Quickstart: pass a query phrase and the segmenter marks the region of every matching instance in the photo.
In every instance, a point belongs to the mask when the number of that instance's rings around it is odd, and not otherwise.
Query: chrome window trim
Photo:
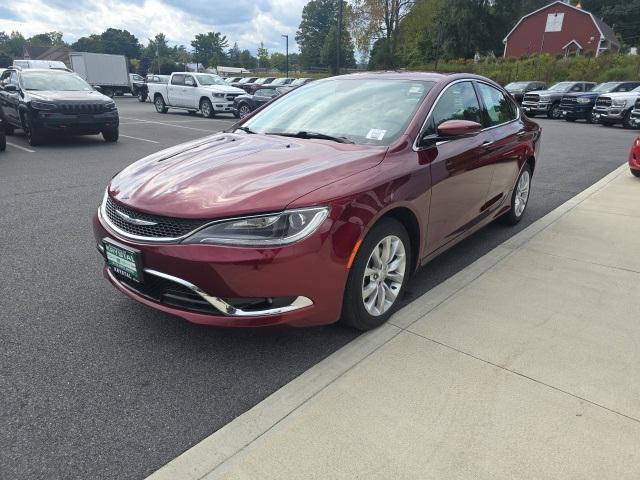
[[[248,311],[234,307],[219,297],[211,296],[195,285],[183,279],[151,269],[145,267],[144,273],[168,280],[181,285],[189,289],[198,295],[210,304],[224,316],[237,317],[248,317],[269,316],[282,314],[308,307],[313,305],[313,301],[307,297],[303,296],[297,296],[291,304],[286,306],[261,310],[254,310]],[[136,293],[135,289],[120,281],[114,276],[110,269],[106,270],[113,281]]]
[[[430,147],[422,147],[418,146],[418,140],[420,139],[421,135],[430,119],[434,108],[442,96],[449,88],[458,83],[465,82],[475,82],[484,84],[491,87],[495,88],[497,87],[481,79],[469,78],[464,79],[459,79],[452,82],[445,87],[438,95],[431,106],[420,129],[418,134],[415,139],[412,146],[413,151],[417,152]],[[505,95],[508,101],[511,101],[516,109],[517,114],[515,119],[496,125],[484,128],[480,131],[483,132],[515,122],[519,121],[521,118],[521,110],[519,106],[510,100],[509,96]],[[435,146],[438,146],[449,142],[453,140],[445,140],[447,141],[437,142]],[[479,97],[477,102],[481,103],[481,108],[485,108],[484,104]],[[506,91],[498,89],[504,95]],[[476,97],[478,97],[478,93],[476,91]]]

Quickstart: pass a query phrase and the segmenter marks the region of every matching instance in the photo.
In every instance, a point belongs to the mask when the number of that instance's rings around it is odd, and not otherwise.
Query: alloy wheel
[[[367,262],[362,282],[362,300],[368,313],[373,316],[380,316],[387,312],[395,303],[404,281],[406,266],[406,251],[403,241],[395,235],[389,235],[382,239],[373,250]]]
[[[514,208],[516,217],[520,217],[523,213],[526,207],[528,200],[530,189],[530,175],[528,171],[524,170],[520,178],[516,187],[515,202]]]
[[[209,117],[211,113],[211,108],[209,103],[207,102],[202,102],[201,109],[202,113],[205,117]]]
[[[244,105],[242,105],[239,110],[240,117],[242,118],[246,116],[250,113],[250,110],[248,106]]]

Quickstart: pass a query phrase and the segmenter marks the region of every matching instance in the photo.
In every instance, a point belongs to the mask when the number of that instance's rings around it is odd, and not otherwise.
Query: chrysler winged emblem
[[[157,225],[157,222],[152,222],[139,219],[130,216],[116,209],[115,212],[116,213],[127,222],[134,225],[145,226],[152,226]]]

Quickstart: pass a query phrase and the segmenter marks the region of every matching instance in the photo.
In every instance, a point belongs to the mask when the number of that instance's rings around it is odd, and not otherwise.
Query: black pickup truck
[[[563,96],[560,105],[561,116],[567,121],[572,122],[578,119],[584,119],[589,123],[593,123],[592,111],[597,99],[600,95],[618,92],[626,92],[632,90],[640,85],[640,81],[623,81],[621,82],[607,82],[599,84],[590,91],[581,93],[571,93]]]
[[[561,110],[560,105],[562,97],[566,94],[571,93],[586,92],[591,90],[597,85],[593,82],[571,81],[567,81],[557,83],[546,90],[534,91],[525,94],[523,99],[522,106],[524,111],[529,117],[533,117],[539,114],[543,114],[550,118],[556,119],[561,118]]]

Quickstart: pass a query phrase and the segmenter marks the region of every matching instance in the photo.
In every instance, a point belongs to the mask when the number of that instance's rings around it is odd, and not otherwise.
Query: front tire
[[[157,112],[162,114],[166,114],[168,110],[165,103],[163,98],[161,95],[157,95],[155,99],[154,100],[154,105]]]
[[[640,178],[640,170],[632,169],[630,169],[631,173],[636,177]]]
[[[527,208],[530,195],[531,183],[531,178],[532,174],[530,165],[528,163],[522,170],[517,180],[511,197],[510,210],[499,219],[503,224],[510,225],[515,225],[520,222]]]
[[[554,103],[551,108],[547,114],[548,118],[553,119],[559,119],[561,114],[560,110],[560,106],[559,103]]]
[[[102,132],[102,135],[106,143],[114,143],[118,141],[119,135],[119,130],[117,129],[115,130],[106,130]]]
[[[349,273],[343,303],[341,322],[362,331],[373,329],[385,323],[397,308],[411,271],[411,247],[407,231],[400,222],[391,218],[382,218],[370,231],[362,242]]]
[[[239,106],[238,111],[240,118],[243,118],[251,113],[251,108],[245,103],[243,103]]]
[[[209,99],[204,98],[200,102],[199,108],[202,114],[205,118],[214,118],[215,116],[215,112],[211,102]]]
[[[622,124],[625,129],[629,129],[633,128],[633,125],[631,123],[631,109],[627,111],[623,118],[622,123]]]
[[[23,130],[30,146],[39,146],[43,144],[45,139],[44,134],[35,127],[32,120],[30,115],[26,112],[23,116]]]
[[[142,103],[146,102],[147,98],[147,93],[141,90],[140,90],[137,95],[138,101]]]

